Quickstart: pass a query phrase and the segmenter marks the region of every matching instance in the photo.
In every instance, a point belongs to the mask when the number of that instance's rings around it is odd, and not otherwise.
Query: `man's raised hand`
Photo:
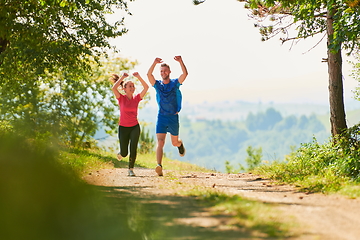
[[[159,64],[157,63],[161,63],[164,61],[160,58],[155,58],[154,63]]]
[[[180,56],[175,56],[174,59],[179,62],[183,61],[182,60],[182,57]]]

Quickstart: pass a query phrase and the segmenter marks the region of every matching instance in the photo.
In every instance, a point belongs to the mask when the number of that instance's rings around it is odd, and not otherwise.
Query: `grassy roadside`
[[[331,141],[324,144],[320,144],[313,138],[313,142],[304,144],[298,149],[286,157],[285,161],[279,162],[274,162],[268,165],[262,165],[254,169],[254,173],[261,175],[279,182],[293,185],[308,193],[319,192],[326,194],[339,194],[351,198],[360,198],[360,150],[358,141],[349,141],[348,138],[340,138],[335,141]],[[359,126],[355,126],[354,128],[349,130],[353,139],[359,135]]]
[[[269,165],[264,165],[257,168],[253,170],[253,173],[261,175],[267,178],[275,180],[280,183],[289,184],[295,186],[304,192],[313,193],[320,192],[324,194],[337,194],[353,199],[360,198],[360,185],[359,180],[355,180],[351,178],[344,176],[340,176],[335,173],[332,169],[323,169],[322,173],[315,174],[301,175],[297,169],[291,169],[292,165],[287,162],[276,162]]]
[[[232,228],[241,229],[249,235],[281,239],[295,234],[296,230],[296,223],[291,219],[284,218],[281,213],[274,209],[272,205],[245,199],[237,195],[231,195],[223,193],[217,189],[194,185],[194,186],[181,187],[175,196],[184,197],[191,201],[195,200],[197,205],[201,208],[206,208],[214,216],[220,216],[225,215],[232,220],[227,222],[227,228]],[[92,171],[102,169],[113,169],[116,162],[116,167],[127,168],[127,158],[119,162],[116,160],[115,155],[99,150],[85,150],[71,149],[68,151],[63,151],[60,155],[60,163],[66,166],[71,166],[80,177],[85,175]],[[176,171],[180,174],[185,174],[188,172],[213,172],[213,171],[188,163],[164,158],[163,163],[166,167],[166,169]],[[138,168],[155,168],[156,164],[155,159],[155,153],[149,154],[139,154],[135,167]],[[163,188],[175,189],[179,188],[178,183],[172,173],[163,177],[167,183],[166,186],[160,186]],[[159,224],[168,224],[159,219],[158,218]],[[143,203],[144,207],[148,203]]]
[[[115,153],[111,153],[98,149],[88,149],[84,150],[71,148],[61,151],[60,155],[59,160],[61,164],[72,169],[81,177],[85,175],[94,170],[107,169],[113,169],[115,162],[117,167],[124,168],[128,168],[128,157],[121,161],[117,161]],[[195,171],[208,172],[213,172],[205,168],[200,167],[196,165],[174,160],[164,157],[163,161],[163,165],[169,170],[173,170],[181,172]],[[138,156],[135,164],[135,168],[155,168],[157,164],[155,160],[156,158],[155,153],[150,153],[146,154],[138,154]]]

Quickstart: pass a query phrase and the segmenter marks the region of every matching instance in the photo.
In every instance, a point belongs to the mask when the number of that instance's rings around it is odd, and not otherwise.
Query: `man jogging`
[[[147,75],[150,83],[156,90],[156,98],[159,108],[156,126],[157,143],[158,143],[156,152],[157,162],[156,172],[159,176],[163,176],[162,167],[163,149],[167,132],[169,132],[171,136],[171,141],[173,146],[178,147],[178,149],[180,156],[185,156],[185,149],[182,140],[179,139],[179,118],[178,114],[181,109],[181,104],[182,96],[179,88],[185,80],[188,74],[187,70],[184,64],[181,56],[175,56],[174,59],[180,63],[182,74],[176,79],[170,79],[170,73],[171,73],[169,65],[163,62],[161,58],[156,58],[148,71]],[[161,62],[160,74],[163,80],[156,80],[153,75],[154,67]]]

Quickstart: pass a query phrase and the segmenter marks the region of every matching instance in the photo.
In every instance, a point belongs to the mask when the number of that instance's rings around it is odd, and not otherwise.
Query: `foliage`
[[[275,163],[269,166],[261,166],[257,171],[270,177],[284,182],[296,184],[309,191],[321,191],[325,192],[334,191],[338,191],[341,187],[343,182],[360,181],[360,133],[359,129],[360,125],[356,125],[348,129],[342,136],[338,136],[336,140],[323,144],[319,144],[314,137],[313,142],[304,144],[296,151],[291,153],[287,158],[287,162]]]
[[[289,40],[304,39],[313,36],[317,34],[326,32],[328,26],[326,20],[327,16],[332,16],[334,21],[333,26],[334,32],[330,40],[329,48],[335,51],[341,50],[341,46],[350,51],[359,47],[360,27],[360,9],[359,1],[350,1],[346,0],[336,1],[310,1],[297,0],[293,1],[285,0],[237,0],[245,3],[245,7],[251,11],[250,17],[256,20],[255,26],[259,28],[264,41],[278,35],[283,35],[280,39],[284,42]],[[207,0],[202,1],[193,1],[194,5],[199,5]],[[291,28],[295,28],[297,35],[292,35]]]
[[[106,15],[114,12],[114,8],[124,9],[124,13],[128,12],[126,1],[112,0],[78,1],[74,0],[62,1],[43,0],[39,1],[23,0],[25,1],[9,0],[0,2],[0,84],[10,84],[17,89],[23,84],[31,84],[34,80],[34,75],[37,76],[60,69],[67,72],[75,72],[91,69],[89,64],[95,57],[96,61],[111,46],[108,39],[120,36],[128,31],[122,27],[124,22],[123,17],[113,23],[107,22]]]
[[[108,22],[106,15],[113,13],[115,8],[120,8],[124,14],[129,14],[126,1],[109,0],[81,1],[70,0],[66,1],[53,1],[49,0],[33,1],[26,0],[22,1],[8,0],[0,3],[0,114],[0,120],[18,128],[23,127],[29,137],[33,138],[44,133],[50,133],[74,146],[85,141],[92,141],[91,136],[95,134],[100,121],[105,126],[112,126],[117,121],[114,112],[114,105],[110,98],[112,94],[108,81],[109,69],[118,71],[131,69],[136,63],[117,57],[107,59],[108,50],[112,48],[109,42],[110,38],[119,37],[127,31],[123,27],[123,17],[112,23]]]
[[[64,147],[59,151],[58,162],[63,166],[70,169],[74,172],[81,177],[90,173],[91,171],[103,169],[110,169],[114,167],[114,163],[115,157],[106,152],[96,148],[86,149],[68,147]],[[128,167],[127,166],[124,162],[124,167]]]
[[[7,121],[0,121],[0,137],[3,134],[9,133],[13,131],[13,126]]]
[[[206,1],[204,0],[193,0],[193,4],[196,5],[198,5]]]
[[[245,161],[247,164],[246,172],[247,171],[251,171],[256,167],[257,167],[261,164],[262,158],[262,148],[260,147],[256,149],[251,146],[247,146],[249,147],[246,150],[248,155],[245,160]],[[245,171],[245,168],[244,169]]]
[[[139,142],[139,153],[146,154],[146,153],[150,153],[154,152],[155,145],[155,141],[153,137],[150,134],[150,133],[149,129],[142,128],[140,135]]]
[[[358,40],[360,32],[359,17],[360,10],[356,1],[350,2],[346,0],[340,1],[316,1],[308,2],[299,0],[295,1],[282,0],[278,1],[264,0],[264,1],[251,0],[246,1],[245,8],[250,9],[252,17],[259,23],[255,26],[259,27],[264,41],[279,34],[283,35],[280,40],[284,41],[308,38],[320,33],[327,33],[328,28],[327,21],[327,16],[332,16],[334,21],[333,26],[334,33],[330,37],[330,42],[328,47],[334,51],[340,50],[342,46],[350,51],[359,46]],[[294,27],[297,31],[297,35],[290,36],[292,34],[289,30]]]
[[[262,149],[261,147],[257,148],[253,148],[252,146],[248,146],[246,150],[246,151],[248,155],[245,159],[246,165],[248,167],[244,167],[240,162],[239,165],[239,169],[234,169],[233,165],[232,167],[229,161],[225,161],[225,169],[226,173],[238,173],[242,171],[248,172],[253,170],[257,167],[262,163]]]
[[[51,146],[40,143],[40,148],[38,142],[25,139],[19,132],[13,133],[0,135],[0,168],[3,172],[0,176],[0,231],[3,239],[54,240],[66,239],[70,240],[85,239],[117,239],[121,236],[127,239],[141,239],[141,233],[130,230],[129,222],[131,216],[125,212],[115,212],[113,206],[108,203],[99,189],[84,182],[74,175],[72,169],[61,166],[55,161],[59,153]],[[123,204],[128,200],[123,194],[122,199],[118,199],[117,203]],[[22,226],[20,232],[18,226]]]
[[[360,52],[358,52],[355,54],[354,55],[356,62],[349,62],[352,64],[353,68],[352,75],[356,81],[357,80],[359,83],[359,85],[353,90],[354,96],[355,99],[359,101],[360,101]]]
[[[338,164],[342,166],[340,169],[343,174],[357,180],[360,180],[360,160],[359,162],[360,156],[360,123],[350,128],[341,135],[337,137],[336,141],[336,145],[338,145],[338,148],[341,153],[342,158],[339,159],[341,160]]]
[[[228,173],[237,173],[237,170],[234,170],[234,168],[228,160],[226,160],[225,163],[225,172]]]
[[[260,130],[269,130],[273,128],[276,124],[282,120],[282,115],[273,108],[268,108],[265,113],[260,112],[256,116],[252,113],[249,114],[246,119],[246,124],[247,128],[251,131]]]
[[[348,0],[334,1],[312,1],[294,0],[296,1],[281,0],[277,1],[269,0],[260,1],[256,0],[248,0],[246,5],[252,12],[252,16],[257,22],[264,40],[266,40],[280,34],[282,42],[303,39],[319,34],[323,34],[323,38],[327,36],[327,49],[328,56],[324,61],[328,63],[329,83],[329,94],[330,112],[331,132],[333,137],[343,132],[347,127],[343,97],[342,62],[341,53],[342,49],[348,50],[349,53],[360,46],[358,41],[360,32],[359,16],[360,10],[358,6],[358,2],[350,4]],[[295,27],[295,33],[291,32]]]
[[[79,74],[71,72],[58,71],[36,78],[31,85],[25,83],[21,85],[21,91],[5,86],[0,87],[0,92],[1,96],[0,103],[2,107],[0,111],[0,116],[5,120],[18,127],[22,127],[28,131],[27,134],[32,137],[38,133],[48,132],[73,146],[78,145],[86,141],[93,141],[92,137],[101,125],[112,127],[117,124],[118,117],[115,113],[117,103],[113,99],[113,95],[108,78],[113,71],[126,70],[132,69],[136,62],[114,56],[110,59],[103,58],[101,66],[94,62],[92,64],[92,71]]]

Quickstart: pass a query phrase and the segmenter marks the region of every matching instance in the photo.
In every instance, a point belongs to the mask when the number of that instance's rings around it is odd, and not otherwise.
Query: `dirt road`
[[[165,177],[157,177],[153,169],[135,169],[136,177],[127,177],[127,170],[118,168],[116,169],[107,169],[93,172],[83,178],[90,184],[107,187],[118,187],[118,190],[123,191],[151,196],[174,196],[183,188],[198,185],[206,186],[210,188],[216,188],[227,193],[238,194],[249,199],[253,199],[267,203],[274,203],[276,209],[283,212],[285,215],[292,216],[300,225],[300,233],[287,239],[346,240],[360,240],[360,199],[349,199],[345,197],[335,195],[309,194],[303,193],[290,186],[284,185],[278,185],[271,181],[251,174],[194,173],[186,173],[184,174],[172,171],[164,171]],[[211,239],[264,239],[260,237],[255,238],[249,234],[243,234],[240,238],[236,231],[228,232],[228,235],[216,236],[215,229],[220,230],[223,219],[211,216],[204,210],[197,213],[193,213],[191,217],[182,216],[176,222],[193,226],[197,226],[203,229],[209,228],[215,231],[210,232]],[[178,187],[168,187],[169,181],[176,181]],[[185,238],[175,238],[178,239],[202,239],[200,238]]]

